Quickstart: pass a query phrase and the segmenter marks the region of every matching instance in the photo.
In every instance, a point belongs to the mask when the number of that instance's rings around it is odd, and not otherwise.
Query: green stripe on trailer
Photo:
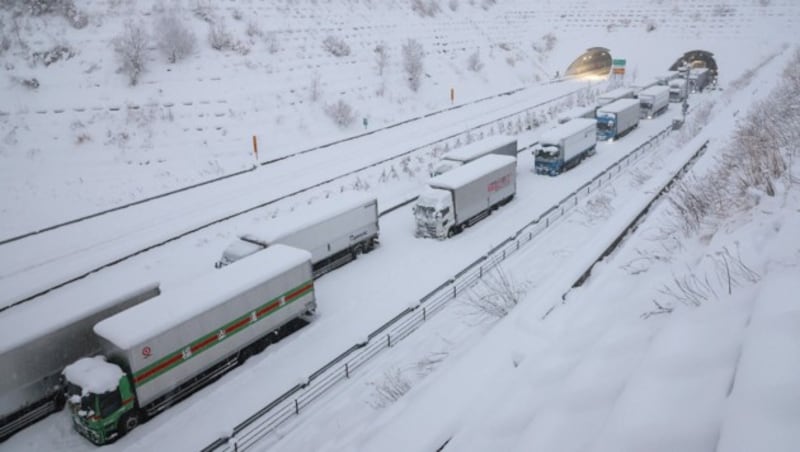
[[[251,311],[242,315],[193,341],[134,374],[134,381],[136,385],[142,385],[158,377],[203,352],[208,350],[232,336],[242,331],[297,300],[314,290],[313,280],[310,280],[265,303]]]

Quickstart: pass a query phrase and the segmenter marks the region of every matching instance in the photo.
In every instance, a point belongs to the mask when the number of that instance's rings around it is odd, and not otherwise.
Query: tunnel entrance
[[[612,62],[612,58],[607,48],[599,47],[593,47],[588,49],[574,61],[570,64],[566,71],[566,76],[580,77],[595,76],[607,76],[611,70]]]
[[[693,50],[687,52],[676,61],[669,69],[673,71],[676,71],[685,64],[689,65],[690,68],[708,68],[711,73],[712,79],[717,79],[718,68],[712,53],[704,50]]]

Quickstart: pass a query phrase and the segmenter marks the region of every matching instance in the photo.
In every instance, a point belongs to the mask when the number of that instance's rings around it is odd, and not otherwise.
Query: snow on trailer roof
[[[429,180],[429,186],[435,188],[440,188],[453,190],[463,186],[479,178],[488,172],[497,170],[509,164],[516,164],[516,158],[510,156],[490,154],[473,161],[467,164],[454,169],[444,174],[435,177]]]
[[[579,132],[589,127],[596,127],[596,119],[580,118],[575,118],[554,128],[549,130],[542,134],[539,141],[541,144],[550,143],[557,143],[563,138]]]
[[[615,99],[624,97],[628,97],[633,95],[633,89],[624,87],[621,87],[599,95],[598,98],[603,99],[613,98]]]
[[[620,99],[612,103],[604,106],[598,109],[598,114],[603,113],[618,113],[627,109],[632,105],[639,105],[639,99]]]
[[[117,366],[107,362],[103,356],[96,356],[82,358],[66,367],[63,372],[64,375],[68,381],[81,387],[83,396],[88,393],[101,394],[115,390],[123,374],[122,370]]]
[[[647,88],[639,93],[639,96],[646,95],[657,95],[661,93],[667,92],[669,91],[669,87],[665,85],[658,85],[656,86],[652,86],[648,88]]]
[[[362,205],[377,202],[377,198],[373,195],[356,192],[347,192],[328,199],[321,200],[290,213],[268,221],[256,232],[244,235],[264,243],[271,244],[281,239],[291,233],[336,216]]]
[[[69,285],[53,293],[6,310],[0,313],[0,354],[47,335],[82,319],[89,317],[122,301],[158,288],[158,282],[146,281],[132,282],[129,274],[112,274],[103,278],[91,277],[76,284]]]
[[[98,323],[94,328],[95,333],[104,338],[120,349],[127,350],[152,338],[202,313],[222,304],[243,291],[280,274],[287,269],[311,260],[311,252],[279,244],[271,247],[237,263],[213,270],[181,286],[119,313]]]
[[[516,141],[516,137],[500,135],[496,135],[476,142],[471,143],[460,148],[452,150],[445,155],[445,158],[453,160],[472,160],[484,153],[488,150],[492,150]]]

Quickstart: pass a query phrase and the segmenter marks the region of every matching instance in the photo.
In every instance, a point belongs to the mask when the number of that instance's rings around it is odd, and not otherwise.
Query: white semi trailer
[[[540,138],[539,143],[535,146],[533,151],[535,159],[534,169],[537,174],[546,174],[554,176],[576,165],[586,157],[592,154],[595,150],[597,138],[597,132],[596,119],[575,118],[544,133]]]
[[[701,92],[706,88],[711,81],[711,71],[707,68],[693,68],[689,70],[689,88],[692,93]]]
[[[64,400],[60,374],[66,366],[79,357],[101,352],[101,343],[92,333],[92,328],[97,322],[114,314],[160,294],[159,284],[152,282],[131,283],[129,275],[88,282],[63,289],[58,296],[34,300],[3,311],[0,315],[0,442],[17,431],[63,407]]]
[[[667,110],[669,103],[669,87],[660,85],[656,85],[646,89],[638,93],[640,108],[640,117],[643,118],[651,119],[663,113]]]
[[[597,140],[614,140],[624,135],[637,126],[640,116],[640,111],[639,100],[635,99],[621,99],[598,109],[596,114],[597,124]]]
[[[75,430],[96,444],[105,444],[123,435],[144,421],[211,382],[282,336],[302,326],[302,317],[316,309],[316,305],[309,252],[282,245],[273,246],[237,264],[213,272],[99,322],[93,328],[93,334],[103,345],[103,355],[78,359],[64,369],[67,401]]]
[[[620,87],[600,95],[597,99],[597,104],[599,108],[605,105],[610,104],[618,100],[623,99],[631,99],[635,97],[634,91],[632,88]]]
[[[432,172],[430,176],[434,177],[482,157],[491,154],[506,155],[516,157],[517,153],[517,138],[500,135],[496,135],[464,146],[451,151],[442,158],[439,164]]]
[[[379,232],[379,214],[376,196],[359,193],[345,193],[330,199],[321,200],[305,208],[267,222],[260,231],[243,235],[233,242],[223,251],[222,257],[215,267],[220,268],[276,244],[283,244],[311,251],[315,277],[348,262],[363,252],[369,252],[378,244]]]
[[[508,156],[488,155],[429,180],[427,189],[419,196],[413,209],[416,222],[415,236],[420,237],[449,238],[488,215],[491,211],[511,200],[516,192],[516,158]]]

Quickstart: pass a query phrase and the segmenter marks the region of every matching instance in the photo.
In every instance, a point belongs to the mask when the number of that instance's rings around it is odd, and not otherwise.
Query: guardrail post
[[[455,281],[453,281],[453,297],[454,299],[457,295],[457,287]]]
[[[576,193],[576,196],[574,198],[574,206],[577,206],[578,202],[578,198]]]
[[[391,347],[391,338],[390,334],[387,333],[387,347]]]
[[[345,368],[346,378],[350,378],[349,365],[349,363],[345,363]]]
[[[296,415],[299,415],[299,404],[297,399],[294,399],[294,402]]]
[[[426,321],[427,319],[426,307],[423,307],[423,311],[422,309],[423,315],[423,321]]]

